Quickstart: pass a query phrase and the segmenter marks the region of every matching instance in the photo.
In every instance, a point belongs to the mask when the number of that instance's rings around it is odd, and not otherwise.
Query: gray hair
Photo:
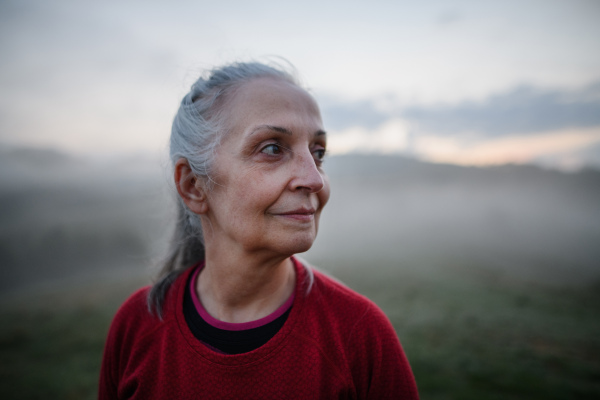
[[[300,86],[294,76],[279,66],[271,66],[255,62],[248,63],[235,63],[213,69],[205,77],[201,77],[193,84],[189,93],[183,98],[173,122],[170,140],[170,158],[173,165],[181,158],[186,159],[195,176],[204,177],[210,185],[210,174],[216,151],[225,133],[226,104],[227,96],[244,83],[256,78],[267,77],[278,79]],[[178,217],[170,248],[158,276],[147,297],[148,309],[162,318],[163,304],[170,286],[181,273],[204,259],[205,253],[201,224],[198,216],[189,210],[178,196]]]

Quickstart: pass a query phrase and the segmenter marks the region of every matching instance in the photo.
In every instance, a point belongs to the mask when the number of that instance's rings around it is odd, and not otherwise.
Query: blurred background
[[[323,213],[318,241],[303,257],[377,302],[392,320],[413,368],[422,399],[597,398],[600,394],[600,50],[600,3],[596,1],[389,1],[175,1],[1,1],[0,6],[0,398],[94,398],[104,339],[115,310],[135,288],[150,283],[169,237],[173,215],[173,191],[167,154],[170,125],[181,98],[204,69],[227,62],[249,60],[289,62],[297,68],[300,79],[320,103],[329,141],[329,156],[324,165],[332,184],[332,199]]]

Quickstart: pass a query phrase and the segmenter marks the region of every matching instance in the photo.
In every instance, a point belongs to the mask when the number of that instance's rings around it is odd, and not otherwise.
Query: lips
[[[280,215],[312,215],[315,213],[315,209],[311,208],[310,209],[306,208],[301,208],[287,212],[285,212],[277,213]]]
[[[314,219],[314,215],[316,211],[314,208],[299,208],[294,210],[282,212],[275,213],[275,215],[283,217],[289,219],[300,221],[311,221]]]

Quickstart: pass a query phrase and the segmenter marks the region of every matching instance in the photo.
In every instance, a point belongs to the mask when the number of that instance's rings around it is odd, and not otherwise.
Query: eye
[[[313,151],[313,155],[316,161],[321,162],[322,162],[326,154],[326,149],[322,148],[320,148]]]
[[[275,144],[270,144],[261,149],[261,152],[270,155],[278,155],[282,153],[282,149],[279,145]]]

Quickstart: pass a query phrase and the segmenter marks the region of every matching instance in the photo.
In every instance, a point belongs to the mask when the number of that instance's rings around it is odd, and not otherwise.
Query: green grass
[[[88,286],[75,289],[64,289],[60,292],[53,291],[5,301],[0,311],[0,399],[97,399],[97,387],[103,346],[111,319],[119,305],[139,281],[134,282],[130,280],[126,283],[105,282],[100,286]]]
[[[481,274],[478,269],[458,268],[437,273],[399,270],[385,267],[374,275],[373,270],[348,268],[334,274],[352,287],[376,301],[389,316],[400,337],[416,377],[422,399],[571,399],[600,398],[600,291],[598,287],[574,288],[543,287]],[[111,318],[118,306],[140,281],[131,281],[83,287],[4,301],[0,311],[0,399],[91,399],[96,397],[98,374],[104,340]]]

